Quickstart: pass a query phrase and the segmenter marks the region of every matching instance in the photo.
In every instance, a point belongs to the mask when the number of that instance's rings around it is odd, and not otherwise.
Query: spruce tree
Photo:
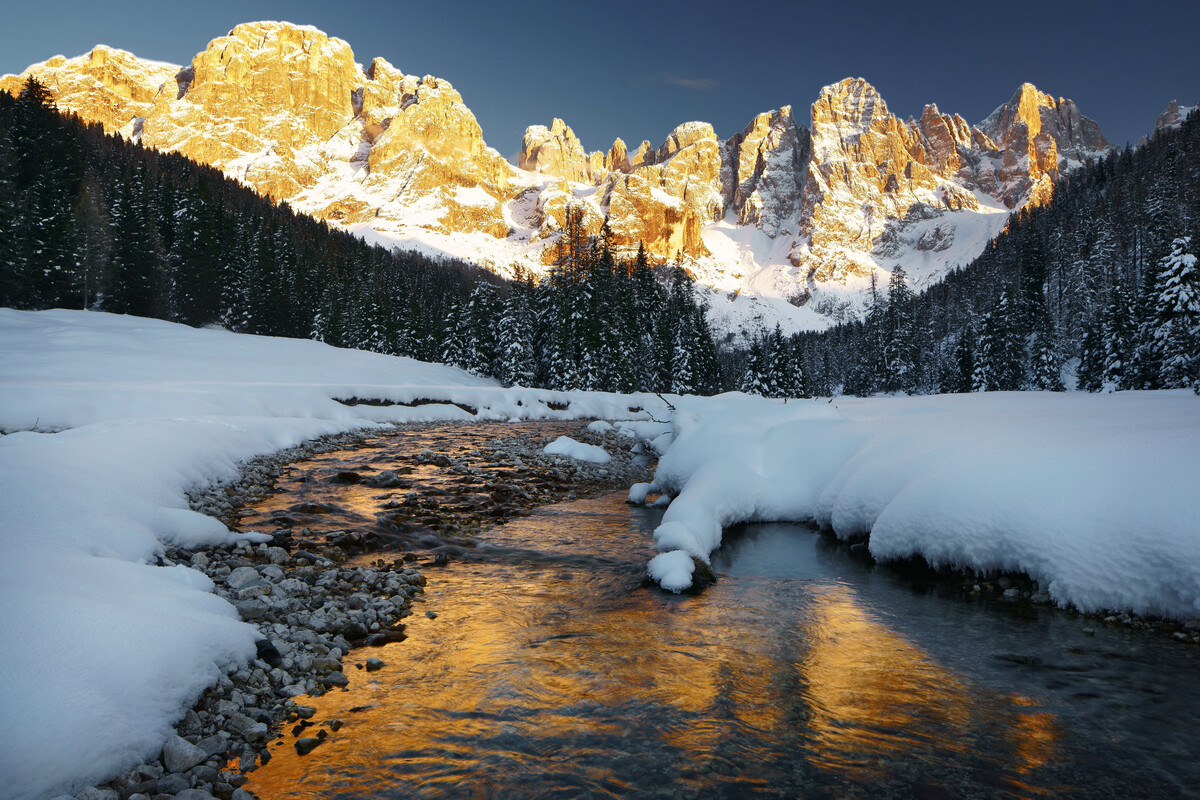
[[[465,313],[461,304],[455,303],[450,306],[445,325],[442,340],[441,362],[445,364],[462,368],[466,368],[464,340],[466,332]]]
[[[1008,290],[1003,290],[994,308],[985,315],[978,347],[976,371],[973,382],[977,391],[1015,391],[1023,388],[1024,366],[1024,338],[1021,334],[1016,317],[1017,312],[1014,308]]]
[[[1030,379],[1031,388],[1046,391],[1063,391],[1061,376],[1061,357],[1059,351],[1058,339],[1053,321],[1046,305],[1043,303],[1035,319],[1035,326],[1031,348]]]
[[[1200,387],[1200,269],[1195,255],[1190,252],[1190,237],[1178,237],[1172,243],[1171,252],[1162,259],[1157,285],[1158,293],[1154,339],[1160,367],[1160,381],[1163,388]]]
[[[976,357],[976,341],[977,335],[973,324],[969,323],[959,336],[958,341],[953,352],[952,367],[943,386],[944,391],[952,393],[968,393],[980,390],[980,386],[976,381],[977,362]]]
[[[1091,392],[1099,391],[1103,385],[1103,374],[1105,355],[1104,339],[1102,327],[1098,319],[1092,318],[1085,322],[1077,372],[1077,381],[1078,389]]]
[[[766,396],[769,392],[768,387],[769,383],[767,373],[765,352],[767,341],[765,336],[756,335],[751,341],[745,368],[738,386],[739,391],[752,395]]]
[[[1102,316],[1101,325],[1103,341],[1103,362],[1101,370],[1101,383],[1110,389],[1124,389],[1135,388],[1132,361],[1136,335],[1133,299],[1122,283],[1118,281],[1110,289],[1108,301]]]
[[[533,329],[529,305],[532,292],[532,282],[522,271],[518,271],[510,290],[509,296],[504,302],[498,330],[499,366],[498,378],[507,385],[532,386],[535,379],[535,364],[532,335]]]
[[[917,370],[916,324],[913,298],[903,267],[897,265],[889,281],[884,340],[883,365],[883,389],[889,392],[914,392],[918,388],[919,378]]]

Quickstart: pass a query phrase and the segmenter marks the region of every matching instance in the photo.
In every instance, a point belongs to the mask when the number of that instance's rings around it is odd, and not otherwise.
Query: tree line
[[[157,152],[57,112],[46,89],[31,78],[18,96],[0,95],[0,305],[18,308],[74,307],[150,316],[198,326],[216,324],[241,332],[317,339],[335,345],[449,363],[507,383],[563,389],[713,393],[733,388],[770,396],[1020,390],[1171,388],[1200,385],[1200,280],[1195,257],[1200,245],[1200,115],[1194,114],[1179,127],[1068,174],[1047,206],[1019,213],[979,257],[917,296],[900,267],[885,286],[870,285],[864,316],[822,332],[784,336],[778,327],[754,337],[748,349],[718,348],[690,279],[679,267],[651,267],[643,250],[633,260],[615,257],[605,228],[598,237],[585,235],[580,212],[570,210],[548,276],[536,282],[526,273],[509,282],[470,264],[381,248],[293,210],[178,154]]]
[[[887,287],[870,284],[864,317],[821,332],[784,337],[778,332],[760,334],[747,356],[739,388],[765,395],[902,392],[909,393],[1082,389],[1086,391],[1200,387],[1200,274],[1195,257],[1200,250],[1200,114],[1193,113],[1178,129],[1160,131],[1150,140],[1074,171],[1061,182],[1048,206],[1021,212],[977,259],[915,296],[901,267],[894,272]]]
[[[47,90],[31,77],[18,96],[0,95],[0,305],[18,308],[72,307],[160,318],[196,326],[215,324],[240,332],[316,339],[330,344],[449,363],[511,383],[543,387],[712,393],[724,387],[715,347],[689,278],[680,270],[653,270],[642,253],[631,262],[615,259],[607,238],[584,235],[581,215],[572,212],[561,238],[556,262],[547,279],[535,283],[527,275],[511,283],[468,263],[381,248],[263,197],[217,171],[176,154],[154,151],[57,111]]]
[[[606,226],[596,238],[584,234],[582,210],[569,208],[555,263],[546,279],[536,283],[525,273],[520,273],[504,299],[489,285],[481,282],[464,302],[454,308],[441,360],[478,374],[496,376],[506,383],[569,389],[713,394],[724,390],[726,381],[706,317],[706,307],[696,299],[691,278],[679,267],[667,268],[665,281],[658,279],[642,248],[631,262],[614,257]]]

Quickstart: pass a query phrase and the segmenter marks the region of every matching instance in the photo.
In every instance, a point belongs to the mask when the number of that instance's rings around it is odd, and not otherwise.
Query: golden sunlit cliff
[[[443,78],[409,75],[378,57],[363,69],[348,44],[311,27],[277,22],[245,23],[213,41],[185,67],[153,62],[102,45],[77,58],[56,57],[0,81],[0,89],[16,93],[30,74],[45,84],[60,107],[146,145],[188,155],[304,212],[355,230],[369,229],[387,241],[418,243],[477,260],[503,273],[515,262],[538,269],[549,263],[569,206],[583,211],[584,225],[595,234],[607,220],[613,244],[633,251],[640,241],[657,260],[679,259],[701,280],[719,288],[802,299],[824,287],[849,287],[903,262],[910,273],[932,277],[975,256],[1013,208],[1047,202],[1062,171],[1108,150],[1110,144],[1070,100],[1054,99],[1027,84],[977,127],[930,104],[918,119],[899,120],[869,82],[850,78],[824,88],[811,108],[809,127],[797,125],[789,105],[758,115],[744,129],[723,141],[706,122],[679,125],[657,149],[646,141],[632,151],[618,138],[607,150],[590,152],[562,119],[527,129],[514,167],[485,143],[480,126],[458,92]]]

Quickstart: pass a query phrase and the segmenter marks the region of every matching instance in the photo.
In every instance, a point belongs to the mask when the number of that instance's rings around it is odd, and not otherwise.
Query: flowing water
[[[1200,797],[1200,649],[1047,609],[984,606],[914,590],[892,571],[857,562],[817,533],[796,525],[751,525],[730,532],[712,562],[721,580],[699,596],[672,596],[642,585],[659,512],[626,506],[618,493],[544,507],[490,531],[462,559],[429,571],[424,603],[415,603],[406,641],[348,655],[349,690],[299,700],[318,709],[313,723],[337,718],[345,724],[309,755],[297,756],[288,732],[246,786],[264,798],[753,797]],[[377,673],[353,669],[369,656],[386,662]]]

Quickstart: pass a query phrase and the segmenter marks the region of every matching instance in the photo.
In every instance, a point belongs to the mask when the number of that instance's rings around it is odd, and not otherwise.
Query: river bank
[[[347,669],[377,670],[383,663],[371,656],[373,646],[404,640],[404,620],[420,602],[428,572],[464,554],[491,527],[540,506],[629,486],[648,477],[649,459],[629,452],[635,442],[612,432],[590,431],[579,421],[459,425],[407,423],[380,435],[379,431],[330,435],[246,463],[237,480],[200,489],[189,497],[193,510],[219,518],[233,530],[269,534],[270,541],[196,550],[167,549],[162,565],[185,564],[209,577],[215,591],[261,632],[256,660],[221,678],[188,711],[158,759],[134,768],[102,787],[89,787],[74,795],[79,800],[208,800],[249,800],[245,774],[271,759],[271,747],[290,746],[307,753],[343,724],[339,719],[318,719],[302,699],[345,687]],[[612,460],[599,465],[542,452],[546,444],[562,435],[606,449]]]
[[[649,480],[649,459],[633,454],[634,440],[614,434],[588,431],[579,421],[516,424],[412,424],[390,432],[330,436],[247,463],[238,479],[192,495],[193,509],[220,518],[234,530],[270,535],[270,542],[196,551],[168,550],[163,564],[180,563],[199,569],[262,635],[257,660],[219,680],[184,717],[160,758],[126,773],[104,787],[79,792],[78,800],[208,800],[249,800],[245,776],[272,758],[272,748],[308,753],[320,746],[346,722],[341,716],[323,714],[302,699],[344,689],[354,671],[374,671],[385,666],[370,647],[404,641],[406,619],[423,605],[425,582],[446,564],[470,556],[492,526],[527,514],[534,508]],[[1015,607],[1045,603],[1049,599],[1032,580],[1018,574],[984,576],[923,569],[916,563],[890,566],[917,587]],[[594,464],[542,453],[546,444],[562,434],[605,448],[614,458],[609,464]],[[1151,629],[1193,642],[1193,631],[1128,615],[1111,615],[1092,624]],[[835,544],[863,556],[862,543],[844,543]]]

